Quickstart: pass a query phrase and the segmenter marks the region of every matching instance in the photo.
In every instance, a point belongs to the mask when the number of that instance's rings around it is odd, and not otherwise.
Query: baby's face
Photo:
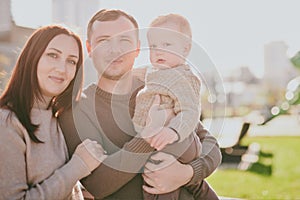
[[[172,68],[185,63],[186,56],[188,55],[190,49],[190,45],[187,41],[187,39],[183,34],[179,32],[179,28],[176,24],[170,23],[166,23],[159,26],[154,27],[149,30],[147,35],[148,39],[148,43],[150,48],[150,60],[153,66],[160,69],[165,68]]]

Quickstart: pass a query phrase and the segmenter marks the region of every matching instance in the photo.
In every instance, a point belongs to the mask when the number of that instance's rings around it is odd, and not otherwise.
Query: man
[[[109,155],[102,164],[89,176],[81,181],[88,191],[98,199],[143,199],[142,188],[150,193],[159,194],[170,192],[182,186],[180,199],[193,199],[191,194],[186,191],[193,191],[193,195],[200,198],[204,194],[211,194],[213,200],[217,198],[215,194],[203,179],[210,175],[220,163],[221,159],[220,151],[216,141],[200,124],[196,131],[203,146],[202,156],[186,165],[178,162],[173,156],[161,153],[151,156],[154,149],[140,137],[136,136],[131,119],[134,110],[136,93],[143,87],[143,82],[133,75],[132,70],[135,59],[139,53],[138,25],[135,19],[122,11],[118,10],[101,10],[93,16],[89,23],[87,32],[88,36],[86,46],[89,54],[98,73],[99,79],[97,85],[93,84],[84,91],[84,96],[76,106],[60,118],[61,126],[64,133],[70,156],[74,151],[76,146],[85,138],[96,140],[102,145]],[[150,155],[153,160],[163,161],[158,165],[149,162],[145,165]],[[167,167],[161,168],[164,163],[170,163]],[[141,176],[144,164],[146,173]],[[154,116],[159,116],[159,111],[154,111]],[[143,186],[143,178],[149,186]],[[162,169],[153,171],[158,168]]]

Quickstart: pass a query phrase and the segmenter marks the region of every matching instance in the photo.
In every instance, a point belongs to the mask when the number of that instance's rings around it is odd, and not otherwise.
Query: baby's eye
[[[164,43],[165,48],[166,47],[171,46],[171,43]]]

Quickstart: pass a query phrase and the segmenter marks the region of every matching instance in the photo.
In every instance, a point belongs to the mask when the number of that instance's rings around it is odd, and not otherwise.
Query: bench
[[[222,162],[220,167],[224,167],[237,168],[242,170],[246,170],[250,167],[252,163],[258,162],[258,155],[260,150],[260,146],[256,143],[248,145],[242,145],[241,143],[242,139],[246,136],[251,124],[249,122],[245,122],[243,118],[226,118],[222,119],[204,120],[204,124],[216,138],[219,144],[221,150],[222,156]],[[216,128],[218,126],[222,126],[221,130]],[[209,122],[210,126],[206,126]]]

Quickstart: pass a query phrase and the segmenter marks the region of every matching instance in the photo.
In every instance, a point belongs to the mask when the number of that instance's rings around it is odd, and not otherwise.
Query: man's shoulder
[[[86,99],[90,98],[93,94],[95,94],[96,89],[97,91],[97,85],[94,83],[93,83],[89,85],[85,88],[84,89],[81,95],[81,98]]]
[[[151,67],[149,66],[143,66],[145,67],[141,67],[135,68],[133,69],[132,72],[133,77],[139,80],[140,81],[145,82],[145,78],[147,70]]]
[[[80,111],[80,110],[85,112],[89,112],[89,111],[91,108],[92,110],[91,105],[94,105],[95,98],[95,94],[97,89],[97,85],[96,84],[92,84],[88,86],[82,91],[80,99],[73,108],[74,109],[78,111]]]

